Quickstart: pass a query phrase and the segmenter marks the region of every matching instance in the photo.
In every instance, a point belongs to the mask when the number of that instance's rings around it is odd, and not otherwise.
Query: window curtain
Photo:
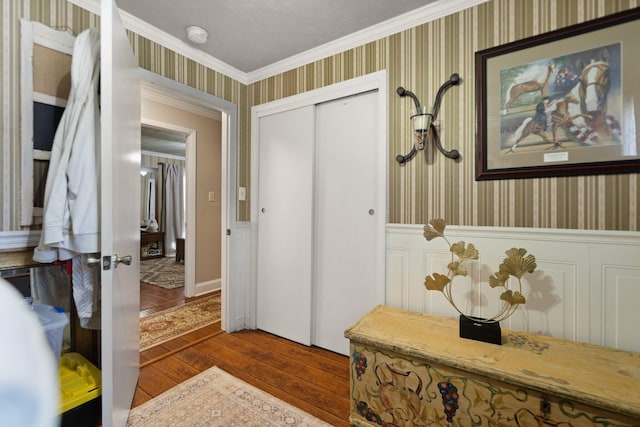
[[[185,208],[186,204],[185,195],[184,172],[184,166],[172,164],[166,164],[166,169],[164,187],[165,185],[165,193],[162,218],[163,222],[162,227],[165,233],[165,256],[172,256],[176,254],[176,238],[185,238],[186,233],[185,220]]]

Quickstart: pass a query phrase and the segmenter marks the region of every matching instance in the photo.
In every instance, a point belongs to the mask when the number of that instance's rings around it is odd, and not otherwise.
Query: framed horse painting
[[[476,52],[476,85],[478,124],[476,159],[476,180],[640,172],[640,107],[636,108],[640,99],[640,43],[636,40],[640,30],[640,7],[627,11],[503,45]]]

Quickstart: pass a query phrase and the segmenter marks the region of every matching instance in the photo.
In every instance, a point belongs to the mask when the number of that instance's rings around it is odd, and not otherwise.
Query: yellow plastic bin
[[[87,426],[95,426],[99,424],[101,412],[100,398],[101,394],[101,371],[79,353],[65,353],[60,356],[59,371],[59,376],[61,395],[61,402],[62,426],[76,427]]]

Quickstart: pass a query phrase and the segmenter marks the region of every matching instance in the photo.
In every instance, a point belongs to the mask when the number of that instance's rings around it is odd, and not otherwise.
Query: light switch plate
[[[215,192],[211,191],[208,194],[208,198],[209,202],[215,202]]]
[[[239,201],[245,201],[246,199],[246,188],[244,187],[239,187],[238,190],[238,197]]]

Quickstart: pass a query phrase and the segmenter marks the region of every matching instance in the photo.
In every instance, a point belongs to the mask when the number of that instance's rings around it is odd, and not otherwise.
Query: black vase
[[[471,339],[488,343],[502,345],[501,328],[499,322],[489,322],[491,323],[482,322],[484,319],[468,316],[460,315],[459,326],[459,334],[461,338]]]

